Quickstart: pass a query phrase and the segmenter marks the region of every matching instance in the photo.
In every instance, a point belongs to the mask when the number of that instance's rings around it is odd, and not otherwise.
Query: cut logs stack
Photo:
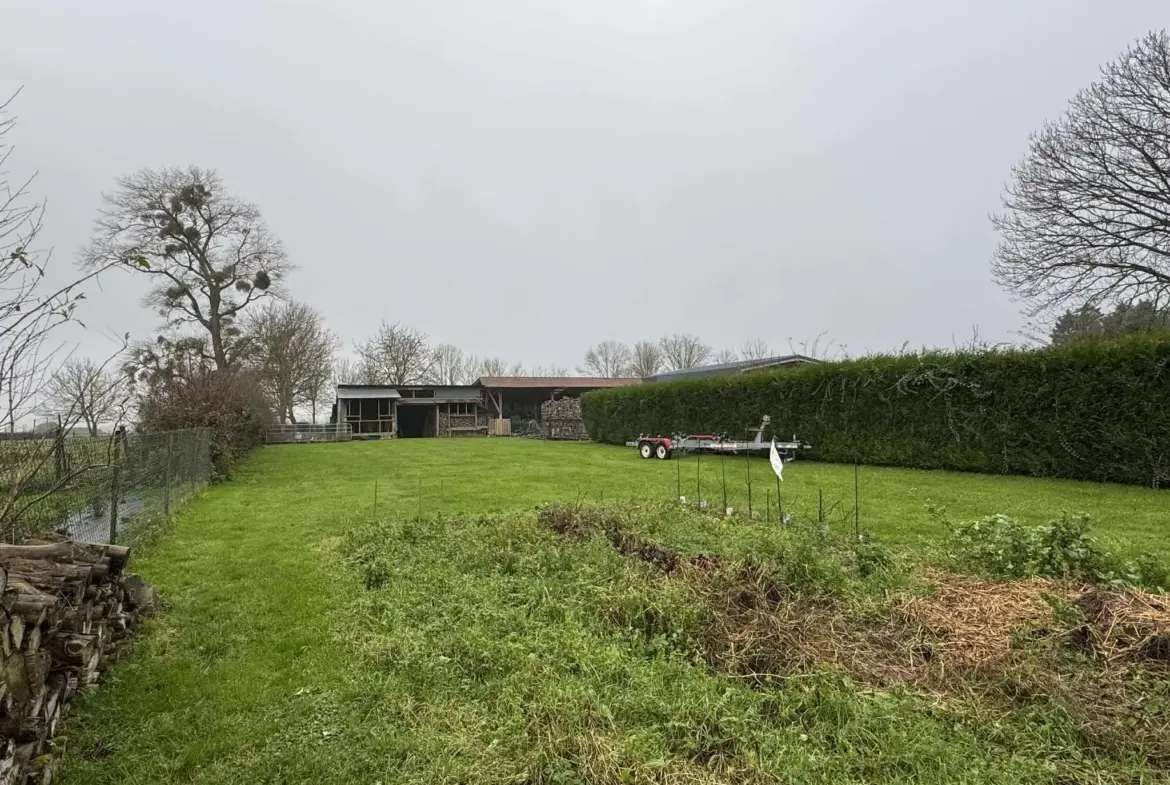
[[[579,398],[566,397],[558,400],[545,401],[541,405],[541,418],[543,437],[552,440],[584,440],[588,438],[583,420]]]
[[[73,697],[80,691],[95,686],[103,673],[118,656],[121,647],[137,627],[140,616],[153,614],[158,604],[153,589],[139,577],[125,573],[131,550],[127,547],[63,541],[34,541],[25,545],[0,545],[0,781],[0,785],[51,783],[55,769],[50,743]]]

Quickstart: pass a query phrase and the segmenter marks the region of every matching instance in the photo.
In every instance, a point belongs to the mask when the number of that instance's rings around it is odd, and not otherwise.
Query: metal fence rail
[[[325,424],[299,423],[277,425],[269,428],[266,433],[266,444],[296,443],[335,442],[351,441],[352,435],[351,426],[347,423]]]
[[[114,435],[94,438],[48,434],[37,438],[0,441],[0,526],[6,541],[19,542],[51,532],[84,541],[131,543],[207,485],[211,476],[211,429],[203,428],[143,434],[119,432]]]

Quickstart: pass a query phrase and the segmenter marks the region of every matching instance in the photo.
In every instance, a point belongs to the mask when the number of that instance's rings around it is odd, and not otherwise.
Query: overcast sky
[[[318,307],[347,343],[371,334],[381,319],[405,322],[466,350],[526,363],[576,365],[587,345],[610,337],[631,342],[676,331],[696,332],[720,349],[759,335],[781,350],[823,332],[852,353],[963,341],[976,325],[985,340],[1012,340],[1024,325],[1019,308],[990,280],[989,259],[996,240],[988,219],[1031,131],[1052,117],[1133,39],[1170,23],[1166,0],[897,0],[352,0],[152,2],[0,0],[0,95],[24,86],[16,105],[14,174],[39,172],[34,192],[49,201],[44,236],[58,267],[69,267],[115,177],[145,167],[198,165],[216,168],[235,192],[257,203],[300,269],[289,282],[293,296]],[[128,274],[108,277],[82,313],[90,328],[81,350],[99,352],[98,331],[151,335],[156,319],[139,305],[142,286]]]

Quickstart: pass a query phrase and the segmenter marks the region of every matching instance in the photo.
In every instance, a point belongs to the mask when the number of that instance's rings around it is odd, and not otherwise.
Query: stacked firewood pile
[[[55,765],[49,745],[73,697],[81,690],[94,687],[105,670],[117,659],[122,645],[135,630],[140,616],[154,613],[158,600],[151,586],[137,576],[125,574],[130,548],[65,541],[35,541],[27,545],[0,545],[0,734],[0,785],[43,785],[53,780]]]
[[[582,416],[580,398],[563,398],[563,399],[546,401],[541,404],[541,420],[543,436],[547,439],[558,440],[584,440],[588,438]]]

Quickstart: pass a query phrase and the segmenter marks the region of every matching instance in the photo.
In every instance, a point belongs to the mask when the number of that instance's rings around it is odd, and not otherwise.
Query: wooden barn
[[[583,377],[484,377],[469,385],[453,386],[431,385],[373,385],[339,384],[330,422],[348,424],[354,438],[396,438],[447,437],[507,433],[509,429],[495,425],[516,418],[539,421],[541,414],[541,403],[564,397],[577,397],[589,390],[640,383],[640,379],[614,379]]]

